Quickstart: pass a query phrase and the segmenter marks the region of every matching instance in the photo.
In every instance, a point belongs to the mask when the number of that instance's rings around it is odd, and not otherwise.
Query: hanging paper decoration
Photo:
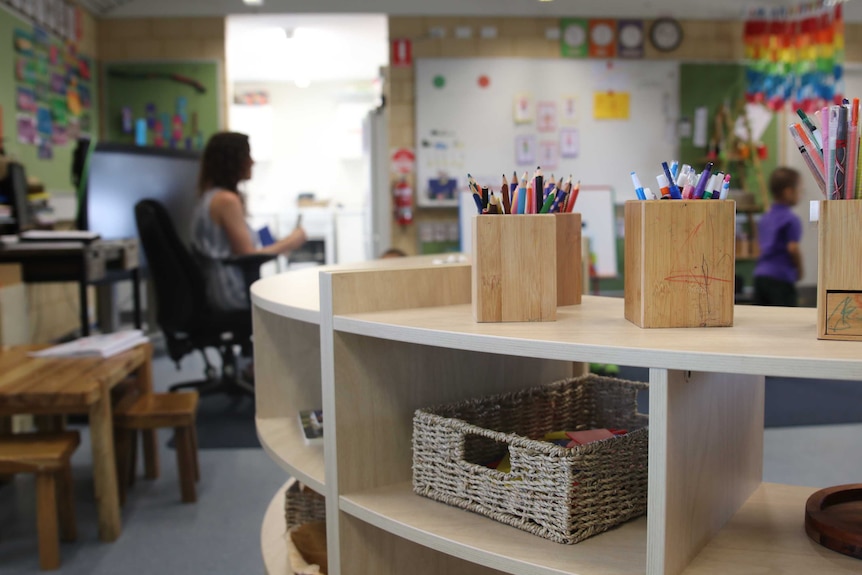
[[[788,103],[793,107],[813,111],[831,103],[841,103],[844,91],[843,65],[844,61],[844,25],[842,4],[823,0],[791,7],[769,8],[754,8],[749,11],[744,30],[745,57],[748,62],[746,76],[747,86],[746,95],[750,102],[764,103],[774,110],[780,109]]]

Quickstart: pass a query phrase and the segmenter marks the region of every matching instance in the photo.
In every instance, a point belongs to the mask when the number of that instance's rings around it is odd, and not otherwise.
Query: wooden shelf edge
[[[280,488],[274,496],[267,508],[261,528],[261,549],[265,570],[268,575],[285,575],[291,572],[287,551],[287,545],[285,540],[286,530],[286,524],[284,508],[285,492],[294,480],[291,479]]]
[[[339,500],[340,510],[373,526],[418,544],[461,559],[514,575],[591,575],[643,575],[646,565],[646,518],[636,519],[617,528],[574,545],[565,545],[552,542],[477,514],[415,495],[409,482],[358,494],[342,496]]]
[[[320,325],[320,314],[319,310],[315,310],[290,306],[272,301],[256,295],[252,292],[251,297],[253,305],[266,312],[282,317],[316,325]]]
[[[306,445],[300,434],[299,425],[295,413],[292,417],[272,418],[262,418],[256,417],[255,423],[258,437],[266,453],[280,466],[291,475],[310,488],[321,494],[325,494],[324,465],[324,454],[322,445]]]

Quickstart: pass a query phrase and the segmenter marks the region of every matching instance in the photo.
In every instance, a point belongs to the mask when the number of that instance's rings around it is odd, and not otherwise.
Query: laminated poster
[[[538,149],[539,152],[537,164],[542,166],[543,170],[552,170],[557,167],[559,160],[559,154],[558,143],[555,141],[548,140],[539,142]]]
[[[550,101],[540,101],[537,105],[537,129],[541,132],[553,132],[557,130],[557,109],[556,102]]]
[[[572,94],[563,96],[562,100],[561,115],[561,124],[567,126],[576,126],[578,121],[578,115],[577,96]]]
[[[628,120],[630,117],[630,94],[626,92],[596,92],[594,95],[594,118],[597,120]]]
[[[18,86],[17,91],[17,109],[22,112],[35,113],[37,109],[35,93],[33,89]]]
[[[49,136],[53,135],[53,123],[51,111],[49,108],[41,106],[38,109],[36,119],[37,132],[42,135]]]
[[[23,144],[27,144],[31,145],[37,143],[37,135],[36,122],[34,116],[27,114],[18,114],[16,118],[16,122],[18,141]]]
[[[536,137],[533,135],[518,135],[515,140],[516,162],[519,166],[526,165],[536,165]]]
[[[579,148],[580,144],[579,139],[579,130],[576,128],[563,128],[560,132],[560,156],[563,158],[577,158],[579,155]]]
[[[533,102],[531,94],[520,94],[515,96],[514,105],[514,122],[517,124],[525,124],[532,123],[533,119]]]

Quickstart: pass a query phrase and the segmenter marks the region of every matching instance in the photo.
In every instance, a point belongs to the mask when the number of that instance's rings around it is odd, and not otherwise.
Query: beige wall
[[[225,46],[226,24],[225,17],[209,18],[161,18],[105,19],[97,21],[98,33],[97,56],[101,63],[126,61],[214,60],[219,62],[222,88],[222,126],[227,126],[227,86],[225,68]]]

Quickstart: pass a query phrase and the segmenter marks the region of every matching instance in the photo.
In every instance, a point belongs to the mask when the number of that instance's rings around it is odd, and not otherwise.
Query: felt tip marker
[[[670,166],[670,172],[674,182],[677,179],[678,175],[679,165],[678,161],[673,161]]]
[[[724,178],[719,197],[722,200],[726,200],[729,194],[731,175],[727,174]]]
[[[663,168],[665,177],[668,183],[669,192],[671,199],[681,199],[682,195],[679,189],[676,185],[674,177],[667,162],[662,162],[662,168]]]
[[[668,179],[664,174],[659,174],[656,178],[659,188],[661,195],[661,199],[671,199],[671,193],[669,184]]]
[[[691,169],[691,166],[685,163],[680,170],[679,174],[677,176],[676,183],[678,187],[682,190],[686,184],[688,180],[689,173]]]
[[[651,189],[647,187],[648,188],[644,188],[644,193],[647,199],[650,200],[656,200],[658,199],[655,194]]]
[[[635,192],[639,200],[645,200],[646,198],[643,187],[640,182],[636,172],[632,171],[631,174],[632,182],[635,189]]]
[[[701,199],[711,176],[713,165],[714,167],[714,162],[708,162],[701,174],[693,193],[692,199]]]
[[[697,182],[697,176],[693,169],[690,168],[688,173],[687,180],[684,186],[682,194],[683,198],[684,199],[688,200],[692,199],[692,194]]]
[[[713,190],[712,199],[716,200],[720,198],[721,189],[724,181],[725,175],[723,172],[719,172],[716,178],[715,184]]]

